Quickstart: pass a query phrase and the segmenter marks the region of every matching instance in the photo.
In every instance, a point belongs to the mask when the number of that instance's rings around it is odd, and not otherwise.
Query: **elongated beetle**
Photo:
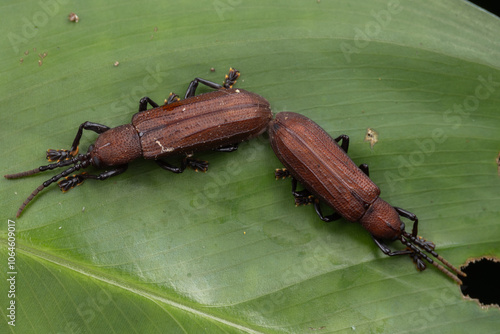
[[[418,220],[415,214],[400,208],[393,207],[379,197],[380,189],[370,180],[368,167],[365,163],[358,168],[347,155],[349,140],[348,136],[342,135],[334,139],[319,126],[307,117],[291,112],[280,112],[269,125],[270,143],[276,155],[286,168],[276,170],[276,178],[292,177],[292,193],[297,205],[313,203],[316,212],[323,221],[330,222],[343,217],[352,222],[359,222],[371,235],[377,246],[388,256],[409,255],[420,271],[426,269],[423,258],[458,283],[463,283],[450,270],[465,277],[463,272],[453,266],[434,251],[435,245],[418,236]],[[382,240],[400,240],[407,247],[403,250],[392,251]],[[324,217],[320,206],[321,200],[337,211],[331,215]],[[405,225],[400,219],[400,215],[414,222],[411,235],[405,231]],[[427,255],[423,251],[428,252],[443,263],[449,270]],[[306,190],[297,191],[297,181],[302,184]]]
[[[183,101],[172,93],[161,107],[146,96],[139,101],[139,112],[134,115],[131,123],[113,128],[92,122],[81,123],[70,150],[47,150],[47,160],[57,162],[28,171],[4,176],[8,179],[18,178],[61,167],[74,165],[61,173],[51,178],[34,190],[17,211],[17,218],[26,206],[41,190],[62,178],[58,185],[63,192],[83,183],[87,179],[103,180],[122,173],[126,170],[129,162],[142,156],[146,159],[153,159],[161,168],[180,174],[188,166],[196,170],[206,171],[209,163],[192,158],[192,152],[212,149],[224,152],[230,152],[236,150],[240,142],[256,136],[264,132],[272,116],[268,101],[256,94],[244,90],[231,88],[239,76],[238,70],[230,69],[223,85],[199,78],[193,79],[188,88]],[[90,145],[86,154],[78,154],[78,148],[83,130],[90,130],[100,134],[94,144]],[[110,169],[97,175],[85,173],[69,176],[74,172],[91,166]],[[179,168],[160,159],[171,155],[186,155]],[[194,96],[199,83],[217,90],[216,91]],[[147,111],[148,102],[153,108]]]

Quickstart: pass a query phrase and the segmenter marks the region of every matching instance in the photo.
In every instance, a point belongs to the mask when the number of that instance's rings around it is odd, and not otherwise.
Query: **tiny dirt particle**
[[[69,21],[77,23],[78,21],[79,23],[79,19],[78,15],[72,12],[68,15],[68,17]]]

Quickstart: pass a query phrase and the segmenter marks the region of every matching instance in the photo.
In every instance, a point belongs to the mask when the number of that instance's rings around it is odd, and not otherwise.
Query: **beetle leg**
[[[157,164],[162,168],[166,170],[170,171],[174,173],[181,173],[183,172],[185,168],[179,167],[174,166],[162,160],[155,160],[156,165]]]
[[[427,245],[430,249],[435,249],[435,245],[433,242],[427,241],[421,237],[417,235],[418,233],[418,219],[416,215],[404,209],[397,207],[393,208],[397,211],[399,215],[408,219],[414,222],[411,235],[414,237],[419,239],[421,243]]]
[[[323,215],[322,212],[320,205],[321,204],[317,201],[314,202],[314,207],[316,212],[320,219],[326,222],[329,222],[337,220],[341,218],[341,216],[339,213],[335,212],[333,214],[326,216]]]
[[[410,254],[410,255],[416,253],[410,249],[399,250],[397,251],[393,251],[383,242],[374,237],[372,234],[370,234],[376,245],[381,249],[383,253],[389,256],[405,255]]]
[[[236,144],[232,144],[224,146],[223,146],[213,149],[214,151],[223,152],[232,152],[237,150],[239,145],[238,143],[234,143]]]
[[[398,207],[394,207],[394,208],[398,213],[399,215],[404,217],[414,222],[412,230],[412,235],[415,237],[417,237],[418,231],[418,219],[416,215],[404,209]]]
[[[181,165],[180,167],[174,166],[162,160],[155,160],[156,163],[162,168],[171,172],[176,173],[182,173],[188,166],[196,171],[200,171],[206,172],[208,168],[208,163],[207,161],[199,160],[189,157],[187,157],[182,160]]]
[[[305,205],[307,205],[315,202],[315,199],[313,195],[306,189],[299,191],[297,191],[297,181],[296,179],[292,177],[292,194],[294,197],[295,202],[296,206]]]
[[[141,98],[139,104],[139,112],[145,111],[147,110],[147,106],[148,102],[153,108],[155,108],[159,107],[159,105],[146,96],[146,97]]]
[[[297,184],[297,180],[292,177],[292,193],[295,198],[296,205],[307,204],[313,203],[316,212],[320,219],[326,222],[329,222],[337,220],[341,218],[341,215],[335,211],[333,214],[326,216],[323,215],[320,205],[319,201],[315,199],[315,198],[308,190],[296,191]]]
[[[58,161],[70,159],[78,154],[78,147],[82,136],[83,130],[88,130],[93,131],[100,134],[110,129],[109,127],[104,125],[87,121],[81,124],[78,129],[77,134],[70,149],[71,150],[57,150],[51,149],[47,150],[46,157],[49,161]]]
[[[86,179],[105,180],[113,176],[119,175],[127,170],[128,166],[127,164],[116,167],[116,168],[112,170],[106,171],[97,175],[89,174],[85,172],[67,177],[57,183],[61,191],[65,192],[83,183]]]
[[[366,164],[362,164],[360,165],[359,166],[359,167],[363,173],[365,173],[368,177],[369,175],[369,166]]]
[[[297,185],[298,183],[296,179],[292,177],[292,195],[295,197],[300,197],[309,196],[310,194],[311,193],[307,190],[306,189],[301,191],[297,191]]]
[[[340,136],[334,139],[338,144],[340,140],[342,140],[342,144],[340,144],[341,147],[347,155],[349,144],[349,137],[346,135],[340,135]]]
[[[240,74],[236,69],[230,68],[229,73],[225,76],[225,80],[223,85],[218,84],[214,82],[205,79],[199,78],[195,78],[189,85],[184,98],[188,98],[194,96],[199,83],[203,84],[211,88],[216,89],[231,88],[235,83]]]

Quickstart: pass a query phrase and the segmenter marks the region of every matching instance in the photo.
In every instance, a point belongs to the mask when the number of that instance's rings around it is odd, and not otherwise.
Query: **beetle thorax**
[[[127,124],[109,130],[99,135],[91,151],[91,158],[92,164],[98,167],[115,166],[126,164],[142,155],[142,151],[139,137],[133,125]]]
[[[359,221],[364,228],[372,234],[375,238],[380,239],[394,240],[401,235],[401,230],[404,229],[404,225],[401,221],[398,213],[392,206],[380,198],[377,198],[366,211],[362,218]]]

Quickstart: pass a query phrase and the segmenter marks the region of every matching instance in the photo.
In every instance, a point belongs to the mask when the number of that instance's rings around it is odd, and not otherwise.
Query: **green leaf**
[[[231,65],[243,73],[236,86],[260,94],[269,100],[275,112],[289,110],[309,116],[333,136],[347,134],[351,137],[350,155],[357,164],[369,163],[371,178],[380,186],[384,200],[418,214],[421,235],[437,244],[436,251],[457,266],[476,256],[500,256],[500,176],[496,159],[500,150],[500,64],[499,19],[463,1],[235,1],[231,0],[167,2],[155,1],[72,2],[51,0],[36,2],[3,1],[0,82],[2,160],[0,166],[4,175],[42,166],[46,149],[69,149],[79,124],[87,120],[113,126],[129,123],[143,95],[160,102],[172,91],[181,95],[195,76],[221,82]],[[8,277],[8,218],[15,220],[15,298],[7,297],[11,285],[4,279],[0,287],[1,332],[219,333],[346,332],[420,333],[495,332],[500,324],[499,309],[481,309],[475,302],[463,299],[458,286],[433,267],[418,273],[408,257],[386,258],[359,225],[341,221],[327,224],[318,219],[312,207],[294,207],[289,180],[275,182],[273,171],[281,166],[264,137],[243,144],[232,154],[204,152],[196,156],[211,162],[209,172],[175,175],[160,169],[151,161],[132,162],[127,172],[102,183],[89,181],[64,195],[53,185],[39,194],[18,220],[13,218],[18,207],[36,186],[56,174],[49,172],[18,180],[2,180],[2,217],[0,264],[4,277]],[[376,130],[380,136],[372,150],[364,138],[367,127]],[[7,325],[10,301],[15,301],[16,327]],[[84,133],[82,151],[96,139],[95,133]],[[70,11],[79,15],[79,23],[68,21]]]

